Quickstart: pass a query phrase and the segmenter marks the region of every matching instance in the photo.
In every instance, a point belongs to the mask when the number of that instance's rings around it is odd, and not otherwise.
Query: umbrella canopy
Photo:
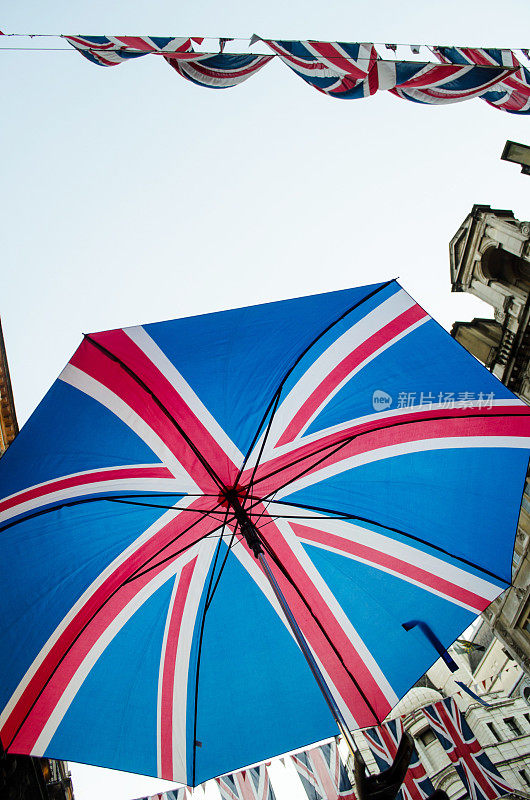
[[[257,529],[272,570],[349,727],[376,725],[438,655],[418,624],[407,632],[403,624],[420,619],[446,647],[510,582],[513,544],[529,453],[529,410],[457,343],[395,282],[88,335],[0,462],[1,631],[4,655],[0,663],[1,739],[8,751],[62,758],[153,775],[193,784],[335,734],[336,726],[260,566],[240,531],[232,505],[235,496]]]

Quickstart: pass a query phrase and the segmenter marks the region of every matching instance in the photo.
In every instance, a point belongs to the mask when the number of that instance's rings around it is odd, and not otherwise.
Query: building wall
[[[461,344],[480,360],[507,386],[530,405],[530,222],[517,220],[511,211],[475,205],[450,242],[450,263],[452,290],[474,294],[493,308],[493,319],[476,319],[471,322],[456,322],[451,333]],[[513,586],[489,607],[484,614],[495,634],[528,675],[530,675],[530,484],[528,478],[524,491],[515,547],[512,577]]]
[[[391,717],[401,717],[405,728],[413,736],[418,755],[435,788],[445,790],[451,800],[467,798],[466,790],[437,738],[430,734],[428,722],[420,708],[443,697],[454,696],[476,738],[517,796],[530,799],[530,476],[527,475],[517,533],[512,571],[513,585],[486,610],[483,622],[467,635],[479,646],[466,652],[451,647],[451,654],[459,666],[458,674],[452,675],[442,661],[438,661],[393,710]],[[455,323],[451,334],[526,403],[530,403],[530,222],[517,220],[511,211],[475,205],[450,242],[451,290],[470,292],[493,308],[493,317]],[[379,770],[362,734],[356,732],[355,739],[371,774]],[[455,680],[462,681],[476,692],[487,705],[483,705],[462,692]]]
[[[12,391],[7,358],[1,325],[0,322],[0,457],[18,433],[18,428]]]
[[[517,692],[508,697],[502,687],[495,691],[481,692],[481,699],[487,703],[488,707],[465,696],[457,695],[457,702],[475,736],[508,785],[512,787],[514,795],[524,798],[530,797],[530,704]],[[435,789],[443,789],[451,800],[465,800],[467,792],[450,760],[437,738],[430,729],[427,718],[422,712],[422,706],[435,702],[447,693],[442,690],[425,697],[415,687],[402,699],[391,716],[400,716],[405,729],[412,735],[418,756]],[[378,768],[362,734],[356,731],[354,738],[371,774],[378,773]],[[353,759],[344,752],[349,770],[353,776]],[[453,689],[447,681],[445,689]],[[398,713],[404,709],[405,713]]]

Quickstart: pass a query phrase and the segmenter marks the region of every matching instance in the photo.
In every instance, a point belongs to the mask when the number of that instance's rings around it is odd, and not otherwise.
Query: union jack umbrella
[[[493,91],[483,93],[480,97],[494,107],[513,113],[530,113],[530,71],[522,65],[512,50],[490,48],[444,47],[437,47],[433,50],[442,62],[458,64],[495,65],[507,67],[513,70],[506,78],[496,85]]]
[[[316,748],[295,754],[291,758],[309,800],[357,800],[354,788],[346,770],[341,761],[336,740],[330,742]]]
[[[336,735],[335,717],[348,729],[375,726],[439,655],[415,621],[421,620],[446,648],[510,582],[512,550],[529,453],[530,411],[427,315],[395,281],[321,295],[88,335],[0,462],[0,516],[1,592],[0,735],[6,751],[56,757],[158,776],[190,785]]]
[[[380,726],[367,729],[362,732],[381,772],[393,763],[403,734],[403,721],[399,718],[390,721]],[[434,788],[415,750],[414,750],[411,759],[409,768],[401,788],[397,796],[398,800],[424,800],[433,794]]]
[[[454,766],[468,793],[471,800],[493,800],[514,791],[504,780],[475,737],[459,708],[454,698],[447,698],[422,709],[424,714]]]
[[[275,800],[275,794],[270,782],[267,766],[264,764],[237,772],[219,777],[216,780],[221,796],[221,800]]]

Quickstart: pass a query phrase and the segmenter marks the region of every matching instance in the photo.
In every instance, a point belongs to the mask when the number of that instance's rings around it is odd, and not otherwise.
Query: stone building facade
[[[513,791],[513,797],[530,798],[530,476],[526,476],[512,568],[513,586],[490,605],[472,636],[476,646],[465,653],[451,647],[451,653],[460,670],[454,676],[440,659],[393,710],[389,718],[401,717],[404,726],[413,737],[418,755],[435,788],[445,790],[451,800],[463,800],[468,796],[465,788],[422,711],[423,707],[445,697],[454,696],[476,738]],[[475,205],[450,242],[450,262],[452,291],[472,293],[493,308],[493,316],[453,324],[452,335],[520,398],[530,404],[530,222],[516,219],[512,211]],[[378,769],[362,735],[356,731],[355,740],[372,774]],[[462,692],[455,679],[463,682],[477,693],[486,706]]]
[[[451,334],[509,388],[530,405],[530,221],[516,219],[512,211],[492,208],[484,205],[475,205],[450,242],[450,266],[452,290],[456,292],[468,292],[481,299],[493,308],[493,318],[482,318],[467,322],[455,322]],[[484,615],[507,651],[530,676],[530,485],[528,477],[523,496],[514,555],[512,577],[513,586],[489,607]]]
[[[8,365],[1,324],[0,321],[0,457],[18,433],[18,428],[12,391]]]
[[[493,634],[485,620],[473,638],[484,650],[461,653],[454,647],[449,650],[460,668],[454,676],[440,659],[420,682],[404,696],[389,715],[390,719],[401,718],[404,727],[413,737],[418,756],[435,789],[445,790],[450,800],[468,800],[467,791],[421,709],[448,696],[453,696],[480,745],[513,791],[510,797],[530,800],[530,681],[515,660],[506,654],[502,644]],[[355,732],[354,737],[370,772],[377,773],[378,768],[361,732]],[[485,705],[464,693],[455,680],[463,681],[476,692]],[[352,759],[345,754],[351,775],[353,768]]]

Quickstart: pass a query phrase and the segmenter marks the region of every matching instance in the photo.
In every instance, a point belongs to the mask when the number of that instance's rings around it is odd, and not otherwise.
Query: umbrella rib
[[[213,566],[211,572],[205,599],[205,603],[202,614],[198,645],[195,673],[194,717],[193,728],[193,753],[192,776],[192,785],[195,785],[196,761],[196,755],[198,703],[199,683],[199,676],[202,647],[206,615],[209,607],[208,600],[213,581],[216,566],[229,514],[229,508],[227,508],[225,514],[225,519],[222,528],[222,532],[217,545]],[[226,555],[219,574],[220,577],[226,563]],[[215,587],[217,588],[218,580]]]
[[[208,610],[213,600],[213,598],[219,584],[222,573],[223,572],[231,549],[237,532],[233,529],[231,538],[228,544],[226,553],[217,578],[215,584],[212,589],[208,600],[206,603],[205,608],[206,612]],[[225,520],[225,527],[227,523]]]
[[[303,456],[296,460],[273,471],[255,482],[252,487],[256,486],[261,482],[290,468],[295,465],[316,455],[332,447],[334,448],[315,462],[311,464],[294,477],[290,479],[283,484],[275,488],[271,494],[275,494],[282,489],[299,479],[304,475],[313,470],[321,464],[327,459],[335,454],[356,438],[358,434],[346,438],[340,442],[328,445]],[[265,495],[263,499],[267,499],[268,495]]]
[[[323,507],[315,506],[307,504],[278,500],[271,500],[272,503],[291,506],[298,508],[320,512],[323,514],[341,515],[339,519],[356,521],[368,523],[400,535],[424,545],[480,571],[501,582],[506,586],[510,586],[510,582],[493,572],[461,556],[458,556],[441,547],[419,537],[395,527],[389,526],[375,520],[357,515],[337,511]]]
[[[247,486],[245,497],[245,502],[248,498],[252,484],[256,474],[266,443],[279,402],[281,394],[281,389],[276,391],[276,398],[272,408],[271,415],[262,442],[260,449]],[[239,481],[240,476],[244,470],[245,462],[244,461],[240,471],[236,485]]]
[[[90,503],[107,501],[127,503],[123,498],[136,496],[141,497],[158,496],[140,494],[138,495],[125,495],[94,497],[86,498],[59,503],[26,515],[0,526],[0,534],[8,529],[24,522],[60,509]],[[137,503],[132,501],[127,504],[134,505],[144,505],[149,507],[180,511],[189,511],[195,513],[210,514],[211,510],[205,510],[185,508],[179,508],[175,506],[168,506]],[[207,497],[216,495],[188,495],[183,492],[181,496],[188,496]],[[176,495],[181,493],[175,492]]]
[[[337,319],[332,322],[315,337],[295,360],[286,372],[267,407],[245,456],[243,463],[237,477],[236,484],[240,479],[252,451],[258,439],[261,430],[264,425],[268,415],[271,413],[264,439],[266,439],[270,431],[275,413],[277,409],[281,393],[286,382],[296,367],[313,346],[330,330],[349,314],[380,292],[386,288],[396,280],[391,279],[378,287],[352,306],[342,313]],[[264,444],[261,449],[260,456],[262,455]]]
[[[294,589],[307,609],[330,646],[353,683],[375,719],[378,725],[381,721],[368,698],[355,677],[345,663],[340,653],[327,632],[324,626],[320,621],[301,591],[268,542],[262,539],[262,544],[265,549],[278,568]]]
[[[391,423],[350,435],[338,443],[341,447],[351,442],[356,438],[397,427],[408,425],[422,424],[426,422],[460,419],[468,419],[470,415],[462,413],[454,415],[450,417],[442,416],[426,416],[421,419],[407,420]],[[292,467],[292,466],[310,458],[337,444],[336,442],[325,445],[302,456],[295,460],[287,463],[280,467],[258,478],[252,485],[255,486],[264,481]],[[474,419],[498,417],[517,417],[521,414],[506,412],[494,413],[475,414],[472,418]],[[286,482],[280,489],[299,479],[299,477],[312,469],[321,462],[321,460],[307,470]],[[333,452],[326,455],[325,459],[334,453]]]
[[[249,512],[249,516],[254,506],[263,503],[263,509],[259,513],[256,518],[252,520],[253,524],[257,527],[258,523],[266,514],[270,517],[270,514],[268,514],[268,507],[272,501],[270,498],[265,498],[267,499],[262,500],[258,498],[256,502],[250,507]],[[267,524],[267,522],[264,523]]]
[[[165,550],[177,541],[185,534],[189,532],[196,524],[202,520],[197,519],[183,531],[158,550],[137,569],[124,583],[129,583],[176,557],[179,553],[170,555],[147,568],[145,566],[151,562]],[[196,540],[198,542],[210,535],[221,529],[224,529],[225,523],[225,521],[204,536]],[[141,568],[141,572],[137,571]]]
[[[89,335],[84,335],[86,340],[111,360],[116,362],[153,400],[187,443],[190,448],[205,469],[220,489],[224,489],[224,483],[197,447],[186,433],[175,417],[143,380],[140,376],[135,373],[125,362],[109,350],[103,345],[96,341]]]
[[[53,677],[55,673],[74,645],[97,615],[128,581],[123,581],[120,585],[115,588],[104,601],[100,604],[67,647],[36,696],[16,730],[8,744],[3,747],[7,753],[9,748],[17,736],[44,691]],[[179,551],[173,555],[173,559],[177,557],[194,545],[203,540],[210,534],[206,534],[193,542],[188,544]]]
[[[216,513],[225,513],[221,511],[217,512],[216,509],[195,509],[187,507],[178,508],[180,507],[151,503],[142,503],[142,502],[124,499],[108,498],[101,498],[116,503],[151,508],[157,508],[167,510],[172,510],[180,512],[184,511],[202,514],[205,516],[212,516]]]
[[[314,521],[322,520],[322,515],[304,515],[284,514],[269,512],[270,520],[316,520]],[[334,512],[330,512],[330,515],[327,515],[330,519],[336,519],[340,521],[346,521],[352,517],[342,514],[338,514],[331,516]],[[265,525],[269,524],[265,521]],[[257,519],[259,520],[262,515]]]

